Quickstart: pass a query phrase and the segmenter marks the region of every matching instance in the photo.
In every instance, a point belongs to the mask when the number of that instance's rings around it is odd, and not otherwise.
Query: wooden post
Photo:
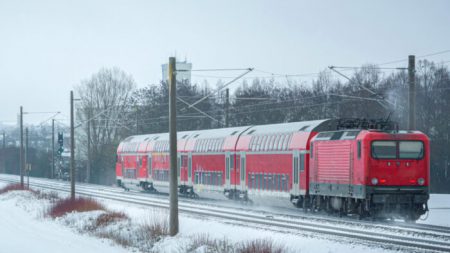
[[[169,79],[169,109],[170,147],[170,180],[169,184],[170,190],[170,203],[169,232],[171,236],[175,236],[179,231],[178,208],[178,201],[177,158],[177,141],[176,118],[176,61],[175,57],[169,57],[169,67],[168,71]]]

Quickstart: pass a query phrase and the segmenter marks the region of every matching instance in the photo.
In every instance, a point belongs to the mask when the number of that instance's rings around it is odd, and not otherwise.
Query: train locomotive
[[[250,200],[253,196],[283,199],[306,211],[316,211],[323,210],[344,215],[351,214],[360,217],[402,218],[409,221],[414,221],[428,211],[430,150],[428,136],[418,131],[399,131],[394,122],[378,120],[348,119],[327,119],[320,120],[193,131],[178,132],[177,137],[178,160],[177,165],[179,195],[194,196],[199,192],[220,192],[229,199]],[[118,185],[125,188],[139,187],[147,191],[155,191],[169,185],[169,133],[154,134],[130,136],[120,143],[117,150],[116,176]]]

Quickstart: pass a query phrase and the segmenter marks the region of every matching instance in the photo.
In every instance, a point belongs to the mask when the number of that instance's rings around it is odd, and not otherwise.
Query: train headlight
[[[376,178],[372,178],[371,181],[372,185],[377,185],[378,183],[378,179]]]
[[[425,179],[423,178],[419,178],[417,181],[418,184],[420,185],[424,185],[425,181]]]

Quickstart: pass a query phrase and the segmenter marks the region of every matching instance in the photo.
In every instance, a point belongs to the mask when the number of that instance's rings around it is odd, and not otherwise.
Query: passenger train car
[[[181,132],[177,134],[178,160],[178,183],[179,193],[194,197],[199,191],[219,192],[231,199],[249,200],[253,197],[271,197],[290,200],[295,206],[310,210],[325,210],[342,214],[355,213],[361,217],[366,215],[388,217],[402,217],[406,219],[415,220],[428,210],[427,206],[429,183],[429,141],[425,134],[415,131],[398,131],[390,124],[356,120],[329,119],[310,121]],[[137,186],[149,191],[155,191],[169,185],[169,133],[130,136],[120,143],[117,152],[116,172],[118,184],[125,188]]]

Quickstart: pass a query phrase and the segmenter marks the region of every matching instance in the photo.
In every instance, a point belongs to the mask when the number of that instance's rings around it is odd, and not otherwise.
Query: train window
[[[250,131],[249,130],[248,135],[249,135],[253,133],[254,131],[255,133],[255,129]]]
[[[272,149],[277,150],[278,150],[278,144],[280,140],[280,135],[276,135],[275,137],[274,144],[274,148]]]
[[[206,144],[207,144],[205,140],[201,140],[200,144],[201,142],[200,150],[201,152],[205,152],[206,150]]]
[[[338,132],[334,132],[330,140],[339,140],[342,136],[344,132],[340,131]]]
[[[276,136],[273,135],[269,136],[269,138],[267,142],[266,149],[267,150],[273,150],[274,139],[275,137]]]
[[[372,144],[372,156],[373,158],[382,159],[394,159],[397,157],[396,152],[396,142],[394,141],[373,141]]]
[[[293,172],[294,176],[293,174],[294,178],[294,183],[297,184],[298,182],[298,157],[294,157],[294,174]]]
[[[226,178],[228,181],[229,177],[230,163],[230,158],[228,157],[226,157]]]
[[[282,147],[282,150],[287,150],[288,146],[289,139],[289,135],[284,135]]]
[[[275,137],[271,135],[269,136],[268,137],[265,147],[265,151],[272,150],[273,142],[273,137]]]
[[[250,141],[250,149],[253,150],[254,150],[255,137],[253,136]]]
[[[231,133],[231,136],[235,135],[238,131],[235,131]]]
[[[262,151],[266,150],[266,145],[268,137],[269,136],[263,136],[262,141],[260,148],[261,152]]]
[[[300,170],[301,172],[304,171],[305,166],[304,162],[305,164],[305,154],[300,154]]]
[[[399,158],[402,159],[422,159],[424,154],[424,147],[423,142],[419,141],[400,141],[399,144]]]
[[[278,150],[282,150],[283,146],[283,142],[284,142],[285,135],[281,135],[280,138],[279,142],[278,143]]]
[[[361,157],[361,140],[358,140],[357,143],[357,158],[360,159]]]
[[[260,150],[260,146],[262,141],[262,136],[257,136],[256,138],[256,142],[255,149],[256,151]]]
[[[215,140],[214,141],[214,145],[213,149],[214,151],[218,151],[219,140],[217,139]]]

